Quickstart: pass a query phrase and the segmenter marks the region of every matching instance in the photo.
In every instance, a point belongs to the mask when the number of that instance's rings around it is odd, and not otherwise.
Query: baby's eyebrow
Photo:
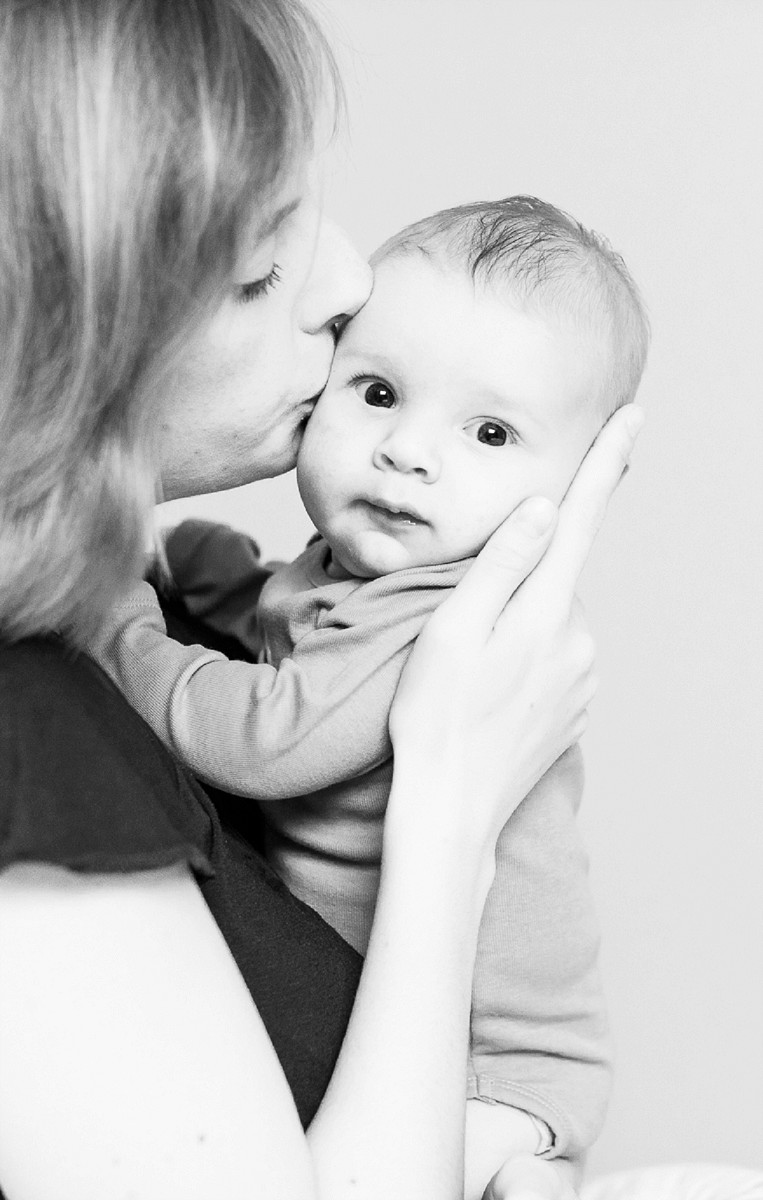
[[[505,414],[507,418],[519,419],[530,422],[538,427],[543,427],[544,423],[541,417],[535,413],[531,405],[505,392],[488,388],[477,387],[473,394],[475,403],[485,406],[486,410],[492,410]]]
[[[341,355],[342,364],[362,365],[367,374],[376,374],[384,376],[393,376],[397,374],[395,364],[383,354],[379,354],[370,349],[352,347],[348,347],[341,338],[337,348],[337,355]]]

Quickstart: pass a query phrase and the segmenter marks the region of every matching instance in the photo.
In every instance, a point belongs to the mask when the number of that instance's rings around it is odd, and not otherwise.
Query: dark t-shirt
[[[328,1084],[342,1040],[360,974],[361,958],[312,910],[292,896],[255,849],[258,826],[252,801],[208,793],[172,757],[90,657],[70,651],[59,639],[36,639],[0,648],[0,869],[14,862],[35,861],[64,866],[79,872],[130,872],[187,862],[248,986],[278,1054],[304,1125],[312,1118]]]

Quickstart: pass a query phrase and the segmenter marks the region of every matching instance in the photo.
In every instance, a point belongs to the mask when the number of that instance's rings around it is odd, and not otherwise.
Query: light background
[[[655,336],[641,398],[649,414],[631,474],[616,499],[580,589],[597,639],[603,682],[585,741],[588,781],[583,817],[604,938],[603,966],[618,1046],[617,1085],[605,1133],[591,1156],[592,1172],[667,1161],[700,1160],[763,1167],[763,690],[761,682],[763,382],[763,1],[754,0],[322,0],[321,11],[341,61],[349,99],[351,142],[331,152],[325,204],[366,253],[398,226],[445,205],[524,191],[550,199],[609,237],[643,287]],[[190,511],[218,517],[256,533],[268,555],[289,556],[301,550],[309,528],[290,477],[221,496],[166,506],[172,519]]]

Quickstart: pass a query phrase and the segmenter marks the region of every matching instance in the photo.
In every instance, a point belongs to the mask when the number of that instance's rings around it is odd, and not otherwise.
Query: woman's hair
[[[5,0],[0,11],[0,638],[8,640],[57,630],[76,643],[92,635],[112,597],[140,567],[157,486],[152,453],[162,385],[199,322],[218,303],[257,203],[266,211],[281,184],[309,152],[313,120],[328,77],[339,98],[336,70],[324,39],[298,0]]]

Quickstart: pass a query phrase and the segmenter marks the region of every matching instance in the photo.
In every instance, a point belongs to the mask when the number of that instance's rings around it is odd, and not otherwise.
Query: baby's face
[[[538,494],[559,502],[600,426],[596,403],[589,398],[596,376],[594,354],[581,337],[516,308],[496,291],[474,286],[471,280],[413,254],[383,261],[377,270],[372,296],[341,336],[328,383],[308,424],[298,459],[299,490],[312,521],[331,545],[333,561],[354,576],[374,577],[404,568],[459,560],[477,553],[493,531],[524,498]]]

